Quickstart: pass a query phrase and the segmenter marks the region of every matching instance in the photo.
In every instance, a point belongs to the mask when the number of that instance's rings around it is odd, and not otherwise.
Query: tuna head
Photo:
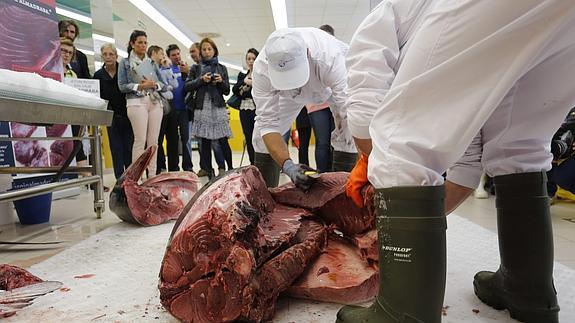
[[[139,223],[135,220],[129,207],[124,187],[127,182],[137,185],[138,181],[151,161],[157,149],[156,145],[147,148],[139,158],[131,164],[116,182],[110,194],[109,206],[111,211],[113,212],[124,221],[137,224]]]
[[[153,177],[142,183],[138,182],[154,155],[158,146],[152,146],[147,149],[125,172],[115,185],[110,196],[110,209],[124,221],[145,226],[160,224],[177,218],[184,207],[197,191],[198,177],[192,172],[176,172],[164,173]]]

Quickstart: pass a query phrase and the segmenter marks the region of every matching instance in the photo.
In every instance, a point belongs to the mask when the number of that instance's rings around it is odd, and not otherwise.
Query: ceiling
[[[198,41],[206,34],[215,34],[214,40],[218,46],[221,60],[240,66],[244,63],[245,52],[252,47],[261,50],[268,35],[276,29],[269,0],[147,0],[161,13],[193,41]],[[364,17],[369,13],[370,0],[285,0],[289,27],[317,27],[323,24],[329,24],[335,29],[336,37],[348,43],[355,30]],[[135,29],[146,30],[149,45],[154,44],[164,47],[172,43],[184,46],[139,10],[127,0],[111,0],[114,16],[114,37],[119,48],[125,48],[131,32]],[[57,0],[57,5],[75,9],[89,16],[89,0]],[[187,50],[183,50],[189,62]],[[83,31],[81,37],[86,36]]]

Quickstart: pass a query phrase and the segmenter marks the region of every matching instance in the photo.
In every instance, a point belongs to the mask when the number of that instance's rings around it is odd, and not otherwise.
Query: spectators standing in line
[[[100,80],[100,94],[102,99],[108,100],[108,110],[114,111],[112,123],[107,129],[112,157],[115,177],[118,180],[131,163],[134,138],[132,127],[127,115],[126,100],[125,94],[120,91],[118,84],[118,73],[117,51],[114,45],[109,42],[101,46],[100,52],[103,59],[104,63],[101,69],[95,72],[94,78]]]
[[[306,107],[303,107],[298,115],[296,119],[296,128],[298,135],[299,140],[298,151],[298,163],[309,166],[309,155],[308,150],[311,137],[311,133],[312,129]]]
[[[255,105],[251,94],[252,86],[252,79],[253,65],[259,53],[255,48],[250,48],[246,54],[246,62],[248,69],[246,74],[239,72],[237,79],[237,82],[232,89],[233,93],[242,99],[239,111],[240,120],[247,147],[250,164],[254,165],[254,150],[252,142],[252,137],[255,120]]]
[[[218,141],[212,141],[211,146],[219,169],[225,168],[225,162],[223,153]],[[201,57],[200,52],[200,44],[197,42],[191,45],[189,49],[189,53],[195,65],[200,64]],[[194,136],[192,136],[193,116],[193,111],[190,111],[189,126],[189,139],[187,145],[188,151],[192,157],[192,141],[194,140]],[[208,173],[202,169],[200,169],[197,174],[199,178],[200,177],[208,176]],[[193,92],[186,93],[186,98],[190,98],[193,97]],[[201,146],[198,142],[198,151],[201,155]],[[188,102],[188,100],[185,101]]]
[[[64,70],[64,78],[77,78],[76,74],[73,70],[71,64],[70,64],[75,51],[74,43],[70,38],[66,37],[60,37],[60,48]],[[87,156],[82,148],[77,151],[76,157],[76,162],[77,166],[81,167],[88,166]],[[83,126],[77,125],[72,125],[72,133],[74,137],[78,137]],[[74,144],[82,146],[82,142],[78,140],[74,140]],[[82,175],[89,176],[91,173],[82,173]]]
[[[166,49],[166,54],[171,62],[171,69],[178,82],[178,86],[172,90],[173,98],[170,102],[172,108],[169,114],[167,115],[166,132],[168,159],[168,171],[180,171],[179,160],[179,144],[181,141],[182,153],[182,169],[185,171],[193,171],[193,166],[190,154],[186,148],[189,137],[188,120],[189,122],[188,111],[185,104],[183,87],[188,74],[190,67],[186,62],[182,60],[179,47],[174,44],[170,44]]]
[[[79,50],[75,49],[74,54],[70,63],[72,67],[78,78],[85,79],[91,78],[86,55]],[[65,37],[70,38],[73,42],[79,37],[80,31],[79,27],[74,20],[63,20],[59,21],[58,25],[60,37]]]
[[[195,93],[194,102],[194,114],[192,131],[192,135],[200,139],[200,168],[207,172],[209,178],[215,177],[211,161],[211,141],[216,139],[220,143],[229,169],[232,169],[231,150],[228,141],[232,134],[229,124],[229,116],[223,96],[229,94],[230,90],[227,68],[218,62],[218,49],[214,41],[209,38],[205,38],[200,42],[201,56],[201,64],[190,71],[190,75],[185,84],[185,91]],[[220,169],[220,173],[225,170]]]
[[[147,41],[147,37],[145,31],[134,30],[130,36],[128,48],[128,52],[129,56],[121,61],[119,65],[118,76],[118,82],[121,92],[126,93],[127,103],[127,113],[133,128],[134,136],[134,144],[132,152],[132,160],[136,160],[143,152],[146,145],[149,146],[157,144],[163,112],[159,92],[167,90],[168,86],[162,82],[163,77],[158,67],[152,63],[151,59],[146,57]],[[151,177],[156,173],[156,156],[152,156],[151,162],[148,167],[148,176]]]
[[[161,94],[168,100],[171,101],[173,97],[171,90],[179,85],[176,77],[171,70],[171,61],[166,57],[162,48],[156,45],[151,45],[147,51],[147,56],[151,59],[154,64],[158,66],[165,82],[165,83],[169,85],[168,90]],[[163,144],[166,132],[168,115],[163,115],[158,139],[157,162],[157,166],[156,175],[166,171],[166,156]],[[179,164],[179,157],[176,150],[176,154],[172,154],[172,160],[168,159],[168,164]],[[173,168],[170,170],[179,171],[179,167],[176,169]],[[168,150],[171,148],[169,145]]]

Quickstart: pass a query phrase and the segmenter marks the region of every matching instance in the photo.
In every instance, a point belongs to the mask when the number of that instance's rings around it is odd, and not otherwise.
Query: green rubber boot
[[[378,189],[375,194],[376,220],[379,248],[379,293],[373,305],[368,308],[356,306],[345,306],[338,312],[336,323],[382,323],[419,322],[432,323],[441,322],[446,273],[446,218],[444,214],[444,186],[431,186],[429,187],[401,187]]]
[[[480,300],[498,310],[508,309],[511,317],[523,322],[536,323],[557,323],[559,310],[555,288],[553,284],[553,235],[546,184],[547,180],[545,172],[535,172],[500,176],[494,178],[496,194],[497,220],[501,264],[496,273],[484,271],[477,273],[474,278],[474,291]]]
[[[254,164],[259,170],[266,183],[267,187],[277,187],[279,183],[279,178],[281,170],[280,168],[273,159],[270,154],[260,153],[255,152],[255,159]]]

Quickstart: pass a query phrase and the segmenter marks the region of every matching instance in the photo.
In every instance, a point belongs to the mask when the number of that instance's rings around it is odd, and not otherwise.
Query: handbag
[[[163,115],[165,116],[169,114],[171,112],[172,108],[170,104],[168,99],[166,98],[160,92],[160,102],[163,108]]]
[[[238,96],[234,94],[227,100],[226,104],[232,108],[237,109],[239,109],[241,105],[242,99]]]

